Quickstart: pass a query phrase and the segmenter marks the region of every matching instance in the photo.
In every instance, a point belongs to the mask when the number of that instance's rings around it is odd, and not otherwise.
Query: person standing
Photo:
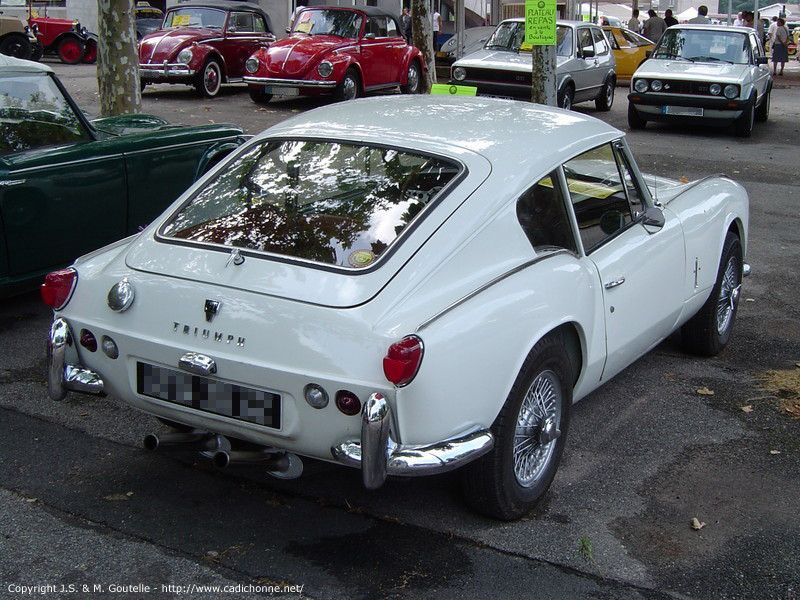
[[[440,33],[442,29],[442,19],[440,13],[435,8],[432,17],[433,39],[434,51],[439,51],[440,47],[439,38]]]
[[[666,22],[658,16],[655,10],[651,9],[648,12],[649,17],[645,22],[643,26],[642,33],[644,36],[654,42],[658,42],[661,36],[667,28]]]
[[[788,47],[791,36],[789,31],[785,26],[785,20],[782,18],[778,18],[776,27],[773,34],[770,38],[770,46],[772,54],[773,68],[773,75],[783,76],[783,72],[785,64],[788,60]],[[780,72],[776,73],[779,62],[780,64]]]
[[[667,25],[667,27],[678,24],[678,20],[673,16],[673,13],[671,9],[667,9],[665,12],[664,20]]]
[[[706,24],[710,23],[710,19],[707,18],[708,10],[706,5],[702,5],[698,7],[698,16],[688,20],[688,24]]]
[[[403,6],[401,17],[401,32],[403,36],[409,44],[413,43],[412,36],[412,19],[408,8]]]
[[[634,9],[632,12],[632,18],[628,21],[627,26],[628,29],[637,33],[639,33],[641,28],[640,22],[638,18],[640,13],[638,9]]]

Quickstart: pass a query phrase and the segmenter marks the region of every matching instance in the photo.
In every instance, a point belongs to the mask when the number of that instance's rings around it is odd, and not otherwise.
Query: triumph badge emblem
[[[214,318],[218,313],[221,307],[221,302],[214,300],[206,299],[204,307],[205,317],[207,322],[212,322]]]

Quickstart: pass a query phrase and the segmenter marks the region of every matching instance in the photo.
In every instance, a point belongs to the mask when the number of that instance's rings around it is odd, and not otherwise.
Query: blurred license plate
[[[264,92],[268,94],[290,96],[299,96],[299,89],[292,87],[270,86],[265,86]]]
[[[281,395],[224,382],[137,361],[137,392],[143,395],[169,402],[269,427],[280,428],[281,414]]]
[[[691,107],[669,106],[663,106],[662,109],[662,114],[674,115],[691,116],[703,116],[704,108]]]

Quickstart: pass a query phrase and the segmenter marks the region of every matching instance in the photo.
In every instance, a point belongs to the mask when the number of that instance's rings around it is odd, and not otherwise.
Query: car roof
[[[28,72],[41,73],[48,73],[53,72],[52,68],[44,64],[32,61],[14,58],[9,56],[0,54],[0,72],[3,73]]]
[[[228,11],[248,11],[257,13],[265,18],[270,31],[272,31],[271,21],[268,14],[257,4],[250,2],[243,2],[224,0],[188,0],[167,8],[167,10],[179,9],[185,7],[203,7],[216,8]]]
[[[385,16],[395,18],[397,18],[395,14],[384,9],[374,6],[307,6],[306,9],[322,9],[345,10],[353,10],[361,12],[369,16]]]
[[[755,32],[754,28],[742,26],[737,26],[702,24],[688,24],[680,24],[671,26],[670,29],[700,30],[704,30],[714,32],[735,32],[742,33]]]
[[[455,157],[464,156],[464,150],[483,156],[496,165],[528,164],[526,168],[543,172],[589,148],[624,136],[621,131],[595,118],[575,112],[526,102],[493,98],[440,95],[391,95],[337,103],[306,112],[272,127],[265,134],[276,137],[303,137],[341,140],[402,147]]]

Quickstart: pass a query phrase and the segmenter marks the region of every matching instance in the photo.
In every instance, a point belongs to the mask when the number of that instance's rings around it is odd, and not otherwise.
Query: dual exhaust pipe
[[[303,468],[302,460],[295,454],[265,447],[252,450],[232,450],[230,441],[222,435],[196,429],[185,432],[172,432],[161,434],[148,434],[143,441],[144,448],[150,451],[169,449],[180,452],[199,452],[203,457],[210,458],[215,468],[222,469],[239,465],[252,465],[264,467],[269,475],[283,479],[293,479],[301,475]]]

